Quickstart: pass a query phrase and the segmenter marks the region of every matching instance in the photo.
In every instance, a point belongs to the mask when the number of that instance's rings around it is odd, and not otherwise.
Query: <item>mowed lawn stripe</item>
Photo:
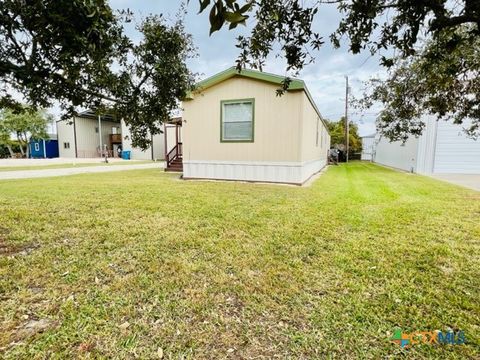
[[[478,193],[420,176],[403,173],[366,163],[356,162],[331,167],[308,188],[228,182],[183,181],[159,169],[29,180],[0,182],[0,293],[0,354],[9,359],[40,357],[155,358],[160,347],[166,358],[340,358],[344,359],[396,357],[417,358],[476,358],[480,345],[480,285],[480,198]],[[417,345],[405,350],[389,341],[396,327],[401,327],[405,332],[460,329],[466,333],[466,345]],[[43,331],[24,331],[30,322],[44,320]]]

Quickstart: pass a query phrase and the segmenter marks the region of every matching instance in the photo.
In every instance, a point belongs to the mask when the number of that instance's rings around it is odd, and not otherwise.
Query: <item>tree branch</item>
[[[19,54],[19,55],[23,60],[26,65],[28,62],[28,60],[22,48],[18,43],[14,35],[10,26],[5,26],[5,28],[7,31],[7,36],[11,41]]]
[[[472,14],[467,14],[448,18],[444,16],[440,17],[432,21],[431,30],[441,30],[450,27],[452,27],[467,23],[480,23],[480,16],[476,16]]]

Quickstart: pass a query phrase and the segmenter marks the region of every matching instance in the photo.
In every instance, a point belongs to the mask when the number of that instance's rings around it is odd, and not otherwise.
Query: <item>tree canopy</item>
[[[470,35],[478,36],[480,24],[480,3],[476,0],[459,0],[452,3],[442,0],[419,0],[415,1],[387,0],[354,1],[346,0],[323,0],[310,2],[302,0],[253,0],[249,1],[231,0],[200,0],[200,13],[209,9],[210,33],[220,30],[227,23],[230,30],[240,24],[245,25],[252,12],[255,20],[249,37],[238,36],[238,46],[241,50],[238,60],[239,69],[247,64],[253,67],[261,66],[272,50],[275,43],[280,45],[283,56],[287,62],[287,70],[300,70],[313,59],[308,49],[318,49],[324,41],[319,34],[313,30],[312,23],[315,16],[326,5],[336,5],[343,16],[336,31],[330,35],[330,39],[335,47],[340,47],[340,39],[345,36],[349,42],[350,52],[358,53],[365,49],[373,53],[385,49],[397,49],[402,56],[414,55],[423,35],[428,34],[434,37],[445,29],[451,29],[465,24],[476,25],[469,28]],[[393,66],[392,60],[382,56],[382,64]]]
[[[369,108],[376,102],[381,102],[384,106],[377,119],[377,126],[384,136],[392,140],[398,140],[405,141],[409,134],[420,135],[425,127],[425,123],[422,119],[422,114],[428,114],[436,116],[438,120],[449,120],[457,124],[462,124],[466,118],[470,119],[469,127],[465,129],[468,135],[474,138],[480,136],[480,37],[471,35],[471,31],[467,26],[451,31],[444,31],[437,37],[429,41],[424,49],[420,52],[406,60],[400,61],[392,68],[386,80],[374,79],[367,84],[366,91],[363,98],[356,104],[361,108]],[[459,37],[462,41],[458,42]]]
[[[131,127],[133,144],[145,148],[149,143],[148,135],[154,135],[161,131],[160,125],[193,85],[193,77],[186,65],[186,60],[195,54],[191,39],[183,27],[182,12],[173,25],[160,16],[149,16],[137,26],[144,38],[136,44],[125,35],[123,25],[133,19],[129,10],[114,12],[105,0],[30,0],[27,5],[24,0],[4,0],[0,9],[0,108],[8,108],[20,113],[24,109],[14,94],[20,94],[29,106],[36,108],[49,107],[55,102],[60,102],[64,119],[73,116],[79,107],[110,108]],[[479,101],[474,81],[463,81],[464,77],[478,70],[478,42],[473,41],[480,36],[480,2],[476,0],[459,0],[453,3],[442,0],[420,0],[416,1],[388,0],[355,1],[339,0],[309,1],[299,0],[199,0],[200,12],[209,11],[210,34],[228,24],[230,29],[245,23],[252,14],[255,20],[249,36],[238,38],[239,55],[236,66],[240,69],[246,67],[262,69],[268,55],[279,45],[289,72],[296,73],[313,61],[312,50],[319,49],[325,41],[312,27],[313,19],[326,3],[335,5],[344,16],[330,39],[334,46],[340,46],[340,37],[347,37],[350,51],[357,53],[366,50],[375,53],[392,48],[401,60],[383,57],[381,63],[399,73],[410,63],[416,63],[415,68],[426,68],[417,64],[422,61],[436,66],[435,79],[442,81],[440,87],[442,96],[434,96],[438,83],[432,80],[422,82],[423,90],[416,93],[432,95],[416,109],[446,116],[459,104],[462,110],[455,113],[455,122],[461,122],[466,116],[480,119],[478,112]],[[407,119],[405,111],[405,126],[381,127],[382,131],[397,137],[403,131],[418,132],[412,119]],[[437,50],[418,51],[424,36],[428,37]],[[460,55],[472,44],[476,45],[468,61],[460,62]],[[384,87],[385,94],[394,98],[393,88]],[[290,81],[286,76],[282,90],[288,89]],[[382,101],[388,98],[377,92],[377,99]],[[449,92],[449,86],[456,86],[453,93]],[[457,54],[455,59],[449,59],[449,54]],[[478,126],[470,131],[479,131]]]
[[[123,118],[129,127],[134,145],[145,149],[149,144],[151,135],[159,134],[162,130],[160,125],[171,117],[171,112],[179,107],[179,100],[183,99],[194,86],[194,77],[186,65],[186,60],[196,53],[190,35],[185,32],[183,23],[180,19],[170,27],[162,16],[149,16],[140,24],[139,31],[144,35],[140,44],[132,45],[124,55],[121,62],[121,70],[112,75],[113,79],[105,88],[109,89],[113,83],[111,94],[114,99],[113,103],[114,109],[118,117]]]
[[[8,108],[18,112],[23,111],[22,105],[13,94],[19,93],[30,107],[49,107],[55,102],[60,103],[65,119],[75,114],[79,107],[102,109],[108,108],[126,121],[131,129],[133,146],[147,148],[150,136],[161,132],[160,124],[168,119],[170,112],[178,106],[178,102],[192,87],[193,77],[186,66],[186,58],[195,55],[190,36],[184,30],[181,10],[176,23],[170,24],[161,16],[149,16],[136,27],[144,37],[139,43],[134,43],[124,35],[123,24],[132,20],[132,14],[127,10],[115,13],[105,0],[31,0],[26,7],[23,0],[4,0],[0,9],[0,108]]]
[[[328,128],[331,138],[330,142],[332,147],[344,149],[345,141],[345,118],[343,117],[338,121],[327,121]],[[353,154],[358,153],[362,151],[362,144],[361,139],[358,133],[358,126],[350,121],[349,126],[349,154]]]
[[[376,0],[362,1],[340,0],[307,1],[299,0],[254,0],[245,2],[237,0],[200,0],[200,11],[210,11],[210,33],[220,30],[227,23],[230,29],[244,23],[253,15],[254,20],[249,37],[239,36],[237,46],[240,50],[237,62],[238,69],[248,66],[261,69],[267,57],[274,49],[276,45],[280,47],[280,54],[286,61],[286,70],[296,74],[315,59],[311,51],[320,48],[325,41],[312,27],[313,19],[326,5],[335,5],[344,16],[329,39],[335,47],[340,47],[342,38],[346,39],[350,51],[355,54],[365,51],[380,55],[380,63],[388,68],[394,67],[390,80],[377,89],[367,100],[383,101],[386,107],[379,120],[379,129],[392,139],[420,133],[423,128],[420,121],[414,117],[426,112],[437,114],[439,118],[448,119],[453,118],[458,124],[468,117],[475,118],[474,126],[469,129],[470,134],[479,133],[478,125],[480,100],[474,77],[478,78],[478,61],[479,57],[478,40],[480,33],[480,0],[460,0],[452,2],[441,0],[420,0],[414,1],[392,0]],[[422,85],[412,93],[408,93],[409,85]],[[283,90],[288,88],[290,80],[287,76],[283,85]],[[429,39],[428,49],[423,51],[424,39]],[[401,104],[401,95],[407,95],[408,102]],[[462,62],[461,54],[466,51],[469,58]],[[399,101],[400,107],[394,109],[393,98]],[[427,94],[428,101],[421,98]],[[391,120],[397,116],[398,121]]]
[[[93,86],[96,78],[106,73],[114,58],[128,46],[128,41],[122,34],[122,30],[117,17],[104,0],[30,0],[27,5],[23,0],[3,0],[0,9],[0,107],[16,108],[19,112],[22,108],[21,103],[11,95],[13,91],[21,94],[31,107],[50,107],[53,101],[59,102],[64,109],[71,113],[75,107],[87,104],[98,98]]]

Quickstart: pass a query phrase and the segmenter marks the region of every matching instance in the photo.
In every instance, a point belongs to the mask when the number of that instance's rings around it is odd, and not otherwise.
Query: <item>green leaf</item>
[[[200,6],[199,14],[200,13],[201,13],[207,8],[211,1],[212,0],[199,0]]]
[[[249,16],[245,16],[238,12],[227,12],[229,11],[225,12],[225,20],[231,23],[239,23],[245,21],[248,17]]]
[[[253,2],[250,2],[246,4],[239,9],[239,12],[243,14],[244,13],[250,10],[252,6]]]
[[[223,25],[225,21],[224,14],[225,16],[225,11],[222,2],[217,2],[215,6],[213,6],[210,12],[209,18],[211,26],[210,29],[210,35],[214,32],[220,30]]]

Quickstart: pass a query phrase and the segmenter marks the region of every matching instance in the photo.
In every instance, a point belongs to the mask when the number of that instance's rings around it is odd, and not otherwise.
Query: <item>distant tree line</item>
[[[10,157],[14,157],[18,152],[23,157],[29,157],[29,143],[30,139],[44,139],[48,138],[47,129],[48,124],[52,122],[52,117],[43,110],[38,110],[31,108],[23,108],[19,113],[9,109],[0,111],[0,156],[6,157],[6,151]]]
[[[345,152],[345,147],[346,143],[345,138],[346,133],[345,130],[345,118],[343,117],[337,121],[333,121],[327,120],[327,125],[330,135],[331,139],[330,143],[332,148],[335,148]],[[355,123],[351,122],[349,124],[349,133],[348,137],[349,143],[349,158],[354,158],[356,154],[360,154],[362,150],[362,144],[361,139],[358,132],[358,127]]]

